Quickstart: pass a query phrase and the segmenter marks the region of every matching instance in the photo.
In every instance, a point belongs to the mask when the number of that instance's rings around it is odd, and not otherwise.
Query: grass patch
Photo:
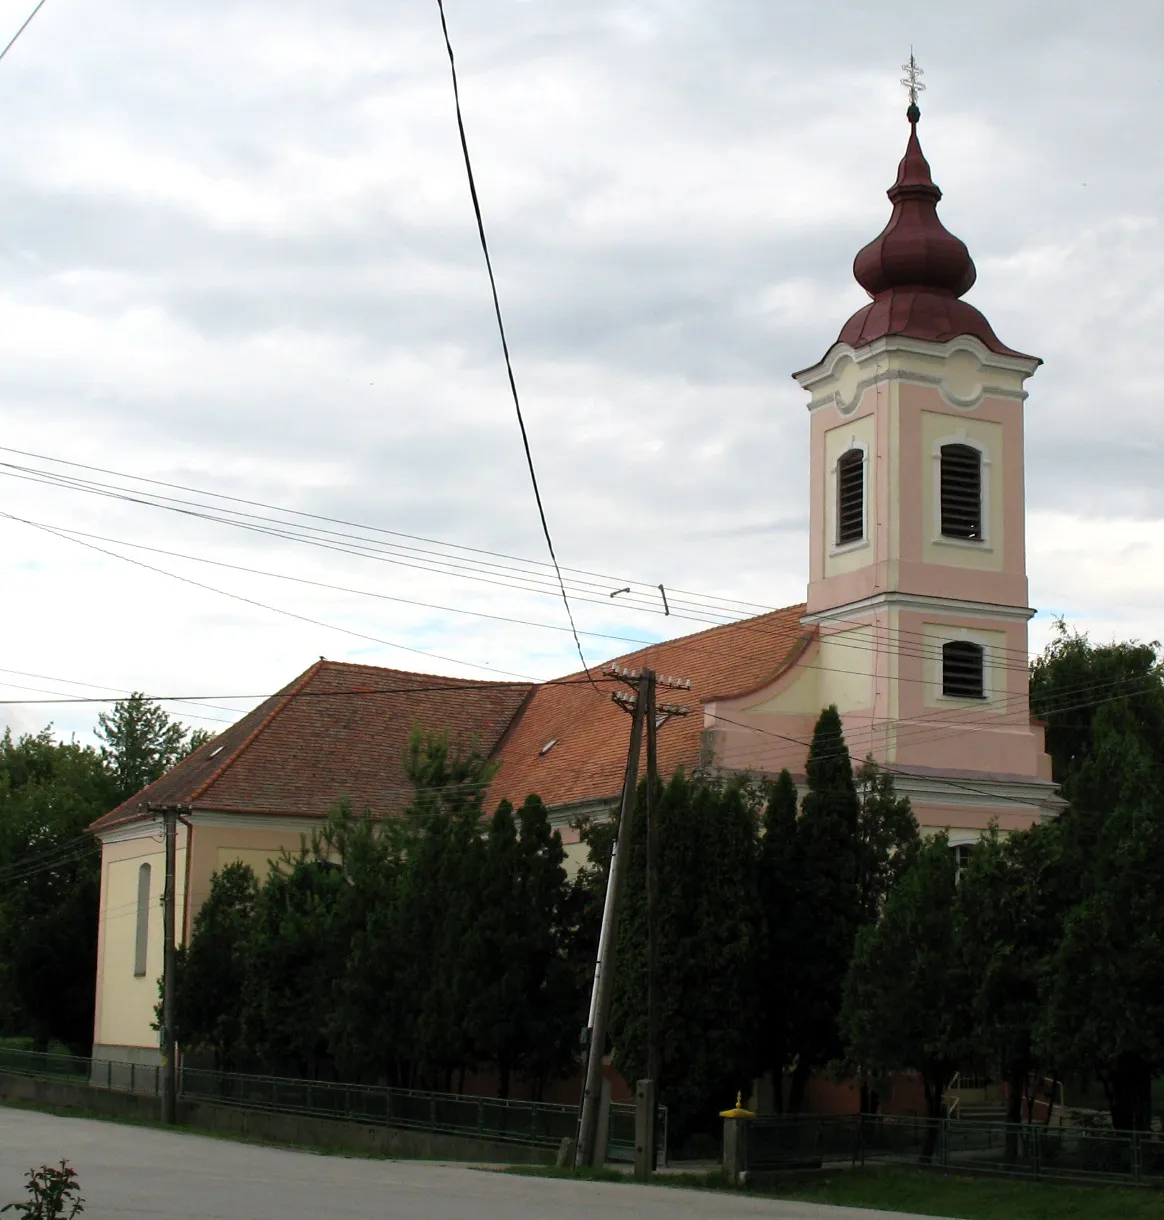
[[[949,1174],[897,1166],[886,1166],[822,1173],[819,1177],[801,1181],[788,1192],[773,1191],[780,1197],[822,1203],[875,1208],[975,1220],[1155,1220],[1164,1214],[1164,1195],[1153,1189],[1122,1186],[1093,1186],[1013,1180],[983,1176]]]
[[[1149,1188],[1074,1185],[1052,1182],[1030,1182],[980,1176],[949,1174],[897,1166],[881,1166],[791,1175],[786,1184],[770,1189],[741,1192],[756,1196],[972,1220],[1158,1220],[1164,1213],[1164,1193]],[[613,1170],[561,1169],[513,1166],[506,1171],[523,1175],[634,1183],[633,1176]],[[655,1178],[655,1185],[677,1188],[712,1190],[731,1190],[721,1172],[661,1174]]]

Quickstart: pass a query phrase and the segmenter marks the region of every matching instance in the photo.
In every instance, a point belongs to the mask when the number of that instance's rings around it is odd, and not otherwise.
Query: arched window
[[[984,651],[981,645],[968,641],[957,640],[945,643],[942,648],[942,694],[947,697],[981,699],[985,698],[984,673]]]
[[[840,546],[860,541],[864,538],[865,526],[864,451],[859,448],[851,448],[841,455],[836,465],[837,491],[837,511],[836,544]]]
[[[151,868],[148,863],[144,863],[139,867],[136,915],[136,932],[134,966],[134,977],[141,977],[146,974],[149,927]]]
[[[982,506],[982,453],[968,444],[951,443],[942,445],[940,452],[940,496],[941,534],[945,537],[978,541],[984,537]]]

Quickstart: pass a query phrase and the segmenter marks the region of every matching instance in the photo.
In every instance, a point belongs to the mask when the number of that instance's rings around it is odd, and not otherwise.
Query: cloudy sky
[[[463,171],[436,0],[201,0],[194,6],[49,0],[0,70],[0,467],[1,699],[122,692],[221,695],[213,707],[169,706],[182,717],[214,729],[323,655],[436,673],[550,677],[577,666],[561,603],[546,589],[545,552],[508,391]],[[1164,159],[1159,156],[1164,10],[1155,0],[979,0],[974,5],[736,0],[447,0],[471,148],[547,515],[563,565],[600,576],[571,576],[588,660],[723,618],[722,608],[669,619],[606,595],[630,581],[771,607],[801,600],[806,576],[807,412],[789,373],[818,360],[864,295],[851,279],[852,254],[881,228],[906,131],[900,66],[912,43],[926,72],[922,140],[944,196],[942,219],[968,243],[980,273],[971,297],[1006,343],[1045,358],[1027,407],[1028,537],[1036,648],[1056,613],[1101,637],[1164,636],[1161,449]],[[87,734],[94,705],[7,706],[8,723]],[[106,496],[45,484],[33,470],[102,482]],[[134,502],[150,489],[206,508],[179,513]],[[31,0],[0,0],[0,29],[15,31]],[[342,520],[345,526],[206,496],[207,492]],[[265,533],[210,520],[232,505]],[[314,545],[287,537],[314,525]]]

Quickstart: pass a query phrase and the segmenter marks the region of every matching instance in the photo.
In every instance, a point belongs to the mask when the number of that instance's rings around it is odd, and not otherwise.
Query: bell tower
[[[1050,776],[1039,727],[1030,722],[1027,692],[1027,586],[1025,554],[1023,417],[1027,380],[1042,362],[1002,343],[983,314],[962,298],[976,281],[976,269],[965,244],[945,228],[936,211],[941,196],[919,142],[918,68],[910,56],[907,144],[888,195],[893,210],[883,231],[857,254],[852,270],[871,300],[848,320],[820,362],[794,375],[811,396],[810,573],[805,622],[817,627],[832,656],[849,658],[825,684],[836,686],[841,711],[856,683],[839,675],[869,671],[869,708],[850,709],[865,725],[873,756],[884,763],[925,772],[983,772],[1045,782]]]

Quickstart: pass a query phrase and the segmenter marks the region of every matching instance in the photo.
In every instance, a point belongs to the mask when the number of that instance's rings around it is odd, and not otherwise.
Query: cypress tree
[[[789,1062],[792,1027],[794,970],[802,939],[801,874],[798,837],[798,792],[790,773],[785,768],[771,788],[762,821],[763,832],[758,851],[758,888],[764,931],[758,976],[760,1013],[759,1068],[772,1074],[774,1107],[782,1113],[784,1100],[783,1073]]]
[[[801,1110],[810,1073],[844,1053],[838,1025],[845,975],[851,959],[860,914],[858,896],[858,844],[860,808],[851,759],[845,744],[840,716],[835,705],[823,710],[815,728],[806,769],[808,786],[797,831],[801,884],[797,925],[801,937],[790,991],[792,996],[791,1049],[795,1058],[789,1109]]]
[[[743,783],[722,784],[690,779],[677,771],[658,799],[658,921],[660,1060],[659,1100],[669,1107],[672,1135],[677,1139],[714,1127],[718,1110],[740,1090],[747,1090],[756,1070],[756,967],[762,922],[756,880],[757,815]],[[645,818],[639,815],[630,847],[620,926],[611,1031],[615,1065],[626,1081],[641,1078],[647,1070],[647,929],[645,891]]]
[[[547,1080],[572,1068],[578,1030],[585,1021],[585,997],[569,957],[572,910],[570,885],[564,865],[566,857],[560,834],[552,829],[547,811],[539,796],[528,796],[518,813],[521,876],[520,907],[523,918],[524,994],[518,1001],[524,1019],[516,1063],[531,1086],[535,1097],[540,1097]]]

